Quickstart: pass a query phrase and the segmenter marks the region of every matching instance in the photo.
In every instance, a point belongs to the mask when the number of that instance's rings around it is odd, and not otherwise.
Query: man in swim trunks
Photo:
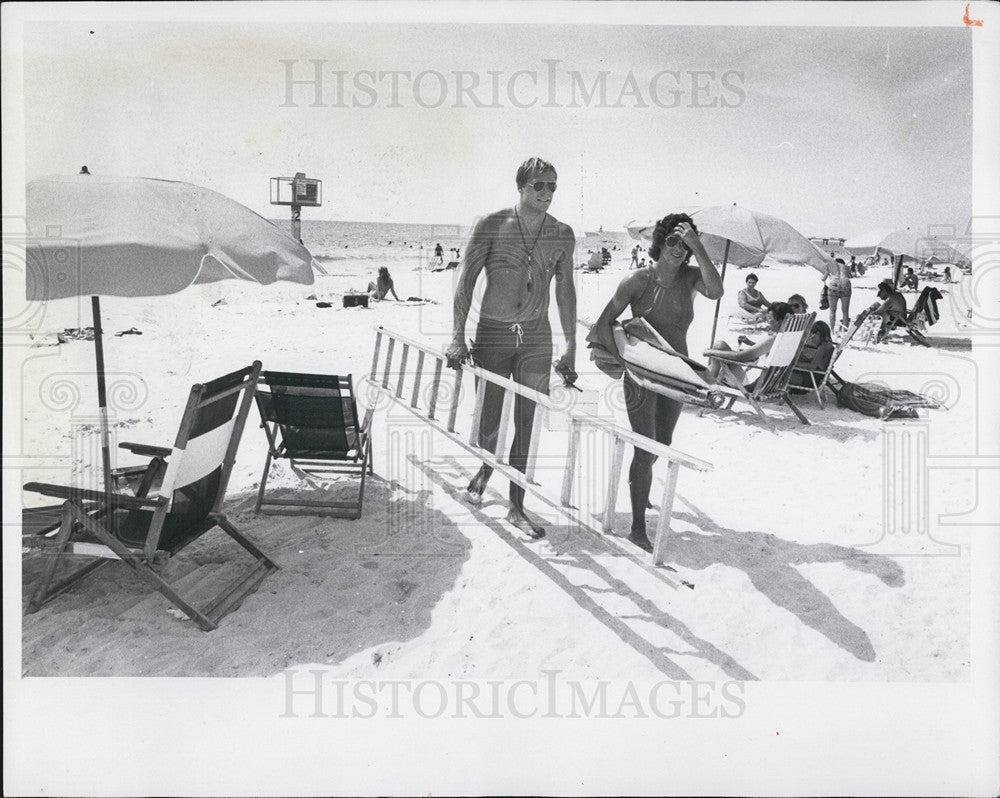
[[[548,319],[550,284],[555,279],[556,300],[566,347],[555,368],[571,382],[575,377],[576,294],[573,279],[575,237],[572,229],[547,213],[557,186],[555,167],[543,160],[533,157],[522,164],[515,175],[519,197],[516,205],[479,219],[468,243],[454,301],[454,338],[446,354],[450,366],[456,367],[471,356],[465,343],[465,329],[477,279],[484,272],[486,280],[471,358],[477,365],[547,395],[553,354],[552,333]],[[536,404],[517,395],[514,405],[514,435],[508,463],[524,473]],[[495,453],[504,390],[487,383],[479,435],[479,447]],[[511,482],[508,520],[533,538],[543,537],[546,530],[526,516],[523,505],[524,489]],[[494,469],[484,464],[468,486],[466,499],[478,504]]]

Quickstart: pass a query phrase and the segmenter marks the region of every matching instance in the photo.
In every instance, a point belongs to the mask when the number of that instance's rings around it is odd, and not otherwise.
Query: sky
[[[272,218],[285,218],[288,210],[268,205],[268,178],[302,172],[323,180],[324,205],[303,210],[303,218],[462,224],[516,201],[514,174],[520,161],[535,154],[554,163],[560,185],[551,212],[577,229],[620,228],[631,219],[656,217],[681,207],[734,203],[782,217],[808,236],[853,236],[875,228],[906,228],[922,234],[931,225],[965,226],[972,210],[972,42],[965,28],[783,27],[648,25],[461,24],[236,22],[160,23],[84,21],[25,25],[25,177],[75,172],[85,163],[94,174],[146,176],[189,181],[215,189]]]

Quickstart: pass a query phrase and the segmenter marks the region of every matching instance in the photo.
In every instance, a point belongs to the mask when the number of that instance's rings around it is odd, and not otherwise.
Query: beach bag
[[[829,301],[829,294],[828,287],[824,285],[821,292],[821,296],[819,302],[819,309],[824,310],[829,309],[830,304]]]

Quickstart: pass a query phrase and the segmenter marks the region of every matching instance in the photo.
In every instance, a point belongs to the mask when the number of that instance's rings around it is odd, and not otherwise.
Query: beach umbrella
[[[919,236],[906,229],[880,228],[845,240],[844,246],[855,255],[876,255],[880,252],[884,252],[920,263],[927,261],[933,258],[940,262],[951,263],[964,263],[967,259],[964,254],[946,241],[934,236]]]
[[[904,229],[878,228],[866,233],[848,238],[843,245],[854,255],[877,255],[881,252],[887,253],[894,256],[901,255],[912,260],[922,260],[920,253],[922,248],[918,239],[915,235]]]
[[[730,263],[739,266],[757,266],[766,257],[780,262],[810,265],[825,277],[829,274],[833,263],[832,259],[791,225],[780,218],[734,205],[727,206],[709,206],[685,210],[695,222],[707,252],[713,260],[722,264],[721,277],[725,280],[726,266]],[[654,223],[632,223],[628,228],[633,237],[651,239]],[[721,299],[716,304],[711,336],[714,342]],[[721,250],[722,254],[718,260],[713,253]]]
[[[73,176],[46,177],[29,182],[26,189],[26,219],[28,227],[26,299],[47,300],[90,295],[92,305],[105,493],[111,493],[111,476],[104,361],[99,296],[145,297],[172,294],[192,285],[234,278],[268,285],[281,279],[309,285],[313,282],[312,258],[308,250],[277,226],[242,205],[214,191],[187,183],[154,179],[101,177],[83,173]]]
[[[702,230],[699,223],[700,237],[711,260],[718,264],[730,264],[739,267],[754,267],[760,264],[765,256],[763,251],[752,247],[748,247],[724,237],[715,236]],[[647,241],[651,241],[656,220],[637,220],[628,223],[626,227],[630,235],[635,239]]]

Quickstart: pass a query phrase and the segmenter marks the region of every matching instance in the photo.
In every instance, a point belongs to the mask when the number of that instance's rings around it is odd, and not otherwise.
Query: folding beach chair
[[[853,337],[853,344],[858,347],[864,349],[870,349],[876,342],[881,326],[881,317],[870,315],[870,311],[865,310],[866,315],[858,330]]]
[[[100,566],[117,559],[128,564],[204,630],[216,629],[219,619],[236,607],[277,566],[241,534],[221,511],[229,478],[262,364],[258,363],[207,383],[193,386],[172,449],[121,442],[120,447],[153,459],[144,468],[123,470],[125,480],[136,487],[133,493],[99,491],[34,482],[24,485],[26,490],[63,499],[59,530],[49,542],[56,552],[44,568],[41,580],[27,608],[32,612]],[[253,556],[254,564],[199,609],[179,594],[153,567],[217,526]],[[99,558],[51,585],[60,561],[80,554]]]
[[[825,407],[823,389],[829,387],[831,391],[836,392],[833,386],[829,384],[834,367],[837,361],[852,339],[865,324],[870,311],[866,309],[853,322],[836,345],[826,368],[820,372],[796,367],[793,368],[793,373],[807,375],[810,385],[801,385],[790,388],[790,392],[798,393],[803,392],[815,392],[818,403],[821,408]]]
[[[305,374],[265,371],[260,378],[256,399],[269,446],[255,510],[280,514],[311,514],[356,519],[361,517],[366,474],[372,474],[370,425],[374,410],[369,409],[362,423],[359,419],[351,376]],[[329,474],[347,474],[361,478],[356,499],[349,501],[322,501],[299,499],[265,499],[265,490],[273,460],[288,459],[293,467],[321,476]]]
[[[705,366],[675,351],[645,319],[635,317],[624,324],[614,323],[612,330],[622,361],[615,358],[608,360],[608,354],[598,342],[591,340],[592,358],[598,367],[614,378],[620,377],[620,369],[626,370],[633,382],[645,389],[683,403],[703,408],[721,406],[727,399],[714,390],[715,386],[706,382],[700,375],[707,370]]]
[[[912,339],[924,347],[931,347],[930,343],[924,334],[925,323],[919,314],[914,310],[909,310],[905,315],[897,314],[890,314],[886,320],[881,324],[875,339],[875,343],[880,343],[886,340],[890,332],[901,328]]]
[[[741,386],[737,388],[721,383],[712,388],[729,398],[721,408],[709,407],[702,410],[701,415],[710,410],[721,409],[731,410],[736,399],[747,401],[772,431],[776,431],[772,421],[762,410],[761,402],[780,402],[787,405],[804,425],[808,425],[809,421],[789,397],[789,382],[795,363],[798,359],[816,314],[792,314],[785,318],[769,351],[759,363],[746,364],[720,357],[723,364],[720,378],[728,372],[728,381]],[[730,369],[730,363],[734,366],[760,370],[759,376],[749,385],[742,385],[738,374]]]
[[[938,290],[932,286],[926,286],[916,301],[913,308],[908,310],[904,313],[893,313],[883,320],[875,337],[875,343],[880,343],[886,340],[890,332],[901,329],[912,339],[921,345],[928,348],[932,346],[924,334],[927,327],[936,323],[939,317],[936,301],[943,297]]]

